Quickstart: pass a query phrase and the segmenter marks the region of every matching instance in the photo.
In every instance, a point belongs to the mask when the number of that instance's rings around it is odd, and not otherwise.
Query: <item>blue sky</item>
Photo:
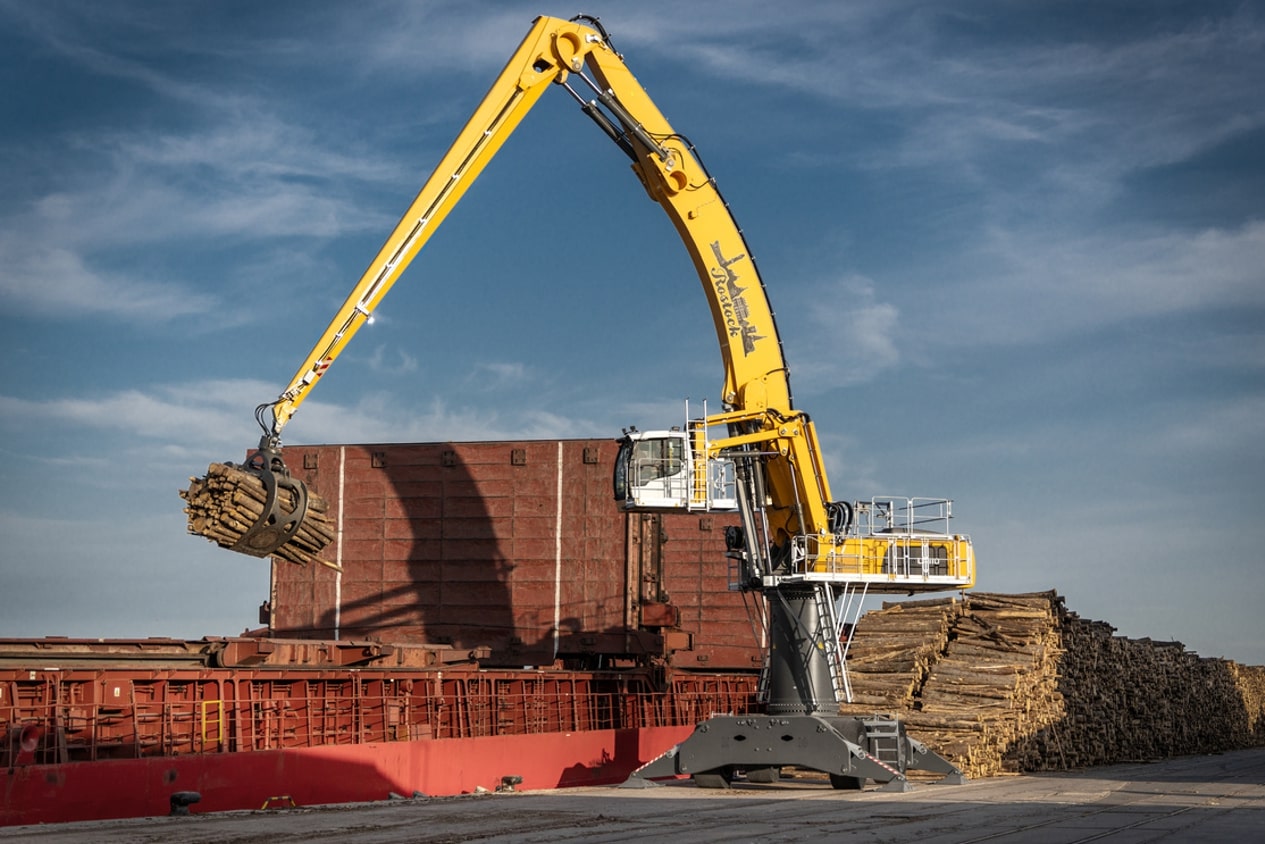
[[[282,388],[536,15],[598,14],[652,98],[699,150],[744,228],[777,310],[798,406],[814,415],[838,496],[935,495],[954,497],[957,526],[975,539],[982,590],[1059,590],[1081,616],[1110,621],[1125,635],[1181,640],[1202,654],[1265,664],[1265,445],[1265,11],[1256,3],[1078,2],[589,2],[578,8],[471,2],[84,3],[0,0],[0,311],[5,365],[0,383],[0,534],[5,601],[0,636],[229,636],[251,626],[267,591],[267,565],[187,536],[176,490],[213,460],[238,459],[259,437],[251,411]],[[387,442],[616,436],[629,423],[648,429],[678,422],[684,398],[715,401],[722,374],[705,301],[680,242],[615,150],[560,92],[550,91],[288,426],[286,442]]]

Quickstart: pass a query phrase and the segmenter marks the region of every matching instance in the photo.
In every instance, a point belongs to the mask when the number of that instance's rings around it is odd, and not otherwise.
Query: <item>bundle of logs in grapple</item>
[[[268,494],[263,482],[257,475],[232,464],[211,463],[204,478],[191,477],[189,489],[180,491],[180,496],[187,502],[188,532],[206,538],[223,547],[232,549],[259,521],[267,504]],[[335,537],[335,527],[328,515],[328,504],[325,499],[309,490],[306,512],[298,529],[290,539],[271,552],[271,556],[300,565],[316,562],[336,570],[340,568],[337,564],[317,556]],[[295,505],[293,501],[283,500],[283,506],[292,513]],[[288,492],[280,489],[277,494],[291,498]]]

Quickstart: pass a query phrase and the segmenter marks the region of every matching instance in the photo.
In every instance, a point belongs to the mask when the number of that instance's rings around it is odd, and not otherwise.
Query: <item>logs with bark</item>
[[[844,714],[891,712],[904,720],[909,733],[951,759],[971,777],[1010,772],[1053,770],[1265,745],[1265,668],[1240,666],[1227,660],[1202,658],[1177,643],[1118,637],[1110,624],[1082,619],[1065,608],[1062,597],[1051,591],[1018,595],[972,593],[964,598],[889,604],[863,617],[852,637],[847,655],[854,702],[842,706]]]
[[[191,477],[189,488],[178,493],[187,502],[188,532],[204,537],[230,550],[260,518],[267,503],[267,491],[259,477],[231,463],[212,463],[202,478]],[[325,499],[309,490],[307,511],[296,534],[270,556],[302,566],[314,562],[338,570],[339,565],[317,556],[335,537],[335,527],[328,514],[328,505]]]

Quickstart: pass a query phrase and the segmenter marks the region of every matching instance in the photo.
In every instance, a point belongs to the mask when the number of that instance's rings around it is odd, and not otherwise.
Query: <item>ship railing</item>
[[[385,674],[369,678],[349,672],[337,678],[275,678],[208,682],[177,676],[187,672],[157,672],[108,702],[89,700],[102,685],[101,672],[79,672],[83,679],[69,681],[57,671],[26,672],[20,675],[46,675],[24,683],[0,681],[7,698],[0,708],[0,765],[13,766],[155,756],[253,751],[344,744],[692,725],[718,712],[745,713],[754,710],[757,679],[754,674],[675,675],[668,689],[652,689],[645,674],[627,676],[566,672],[437,672],[403,678]]]

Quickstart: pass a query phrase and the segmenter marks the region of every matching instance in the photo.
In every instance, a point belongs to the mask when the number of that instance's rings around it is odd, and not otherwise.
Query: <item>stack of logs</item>
[[[1079,619],[1055,592],[1014,595],[973,593],[966,597],[890,604],[863,617],[850,643],[847,657],[854,702],[842,706],[844,714],[894,713],[904,721],[910,733],[975,777],[1022,771],[1056,770],[1265,744],[1265,668],[1240,666],[1227,660],[1199,658],[1180,643],[1120,638],[1109,624]]]
[[[189,488],[178,493],[187,502],[188,532],[206,538],[225,548],[231,548],[262,518],[268,498],[266,487],[258,476],[231,463],[211,463],[204,478],[191,477]],[[300,565],[316,562],[328,567],[338,569],[337,564],[317,556],[335,537],[335,527],[328,515],[328,505],[325,499],[309,490],[306,514],[296,534],[287,542],[271,552],[271,556]],[[282,501],[289,513],[294,513],[295,501]],[[290,495],[285,489],[278,489],[278,495]]]

